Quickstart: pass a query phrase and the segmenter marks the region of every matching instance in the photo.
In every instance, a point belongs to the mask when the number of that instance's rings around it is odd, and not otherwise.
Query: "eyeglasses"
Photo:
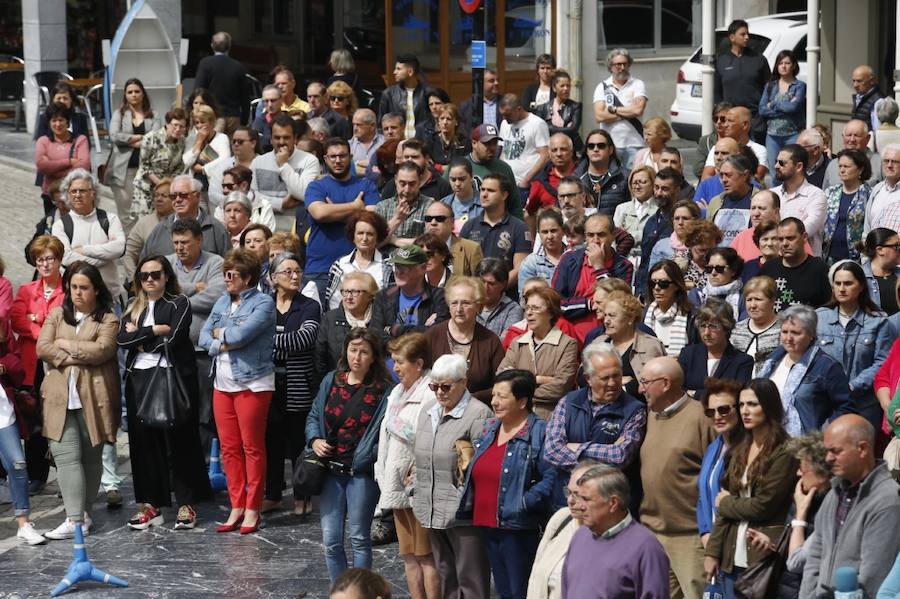
[[[610,67],[613,69],[618,68],[624,68],[628,67],[628,62],[619,62],[615,63],[611,63]]]
[[[714,118],[714,122],[719,122],[724,123],[722,122],[727,122],[727,117],[725,116],[718,116]]]
[[[302,271],[298,269],[296,270],[283,270],[275,272],[274,274],[279,275],[283,275],[289,278],[298,277],[302,276]]]
[[[640,386],[642,386],[646,388],[653,384],[653,383],[657,382],[661,380],[665,380],[665,377],[659,377],[659,378],[647,380],[641,379],[638,380]]]
[[[428,384],[429,389],[433,392],[437,392],[440,391],[445,394],[450,392],[453,387],[455,383],[435,383],[433,382]]]
[[[92,189],[71,189],[71,187],[68,191],[68,194],[78,196],[76,195],[81,195],[93,193],[95,191]]]
[[[703,323],[699,323],[698,326],[699,329],[706,329],[712,331],[723,331],[723,326],[718,323],[705,322]]]
[[[788,163],[788,161],[784,160],[776,160],[776,164],[779,166],[786,166]]]
[[[673,283],[673,281],[666,279],[659,279],[655,280],[651,279],[648,285],[652,288],[656,287],[663,290],[668,289]]]
[[[882,247],[892,249],[899,251],[900,251],[900,243],[896,243],[894,244],[889,244],[877,246],[878,247]]]
[[[708,418],[713,418],[717,414],[720,416],[727,416],[737,407],[733,405],[723,405],[715,408],[706,408],[704,411],[705,416]]]
[[[437,255],[435,251],[426,251],[426,255],[428,258],[432,258],[436,256]]]
[[[193,192],[172,192],[168,195],[172,200],[181,199],[189,199],[193,196]]]
[[[333,161],[342,160],[349,158],[349,153],[343,153],[339,154],[332,154],[326,155],[326,158]]]
[[[359,289],[342,289],[340,292],[342,297],[356,297],[360,295],[366,291]]]
[[[710,274],[714,272],[718,274],[723,274],[729,267],[725,265],[708,265],[704,267],[705,273]]]
[[[36,265],[37,264],[51,264],[57,261],[57,258],[54,256],[50,256],[46,257],[42,257],[35,260]]]
[[[163,274],[163,270],[155,270],[153,271],[142,271],[138,273],[138,277],[140,281],[145,282],[149,280],[157,281],[161,279]]]
[[[446,215],[426,215],[422,218],[426,223],[434,221],[435,222],[442,223],[446,222],[449,217]]]
[[[223,277],[226,281],[230,281],[234,279],[240,279],[241,275],[238,271],[232,270],[223,272]]]
[[[609,144],[605,142],[598,142],[596,143],[587,143],[586,145],[587,149],[592,150],[604,150],[608,148]]]
[[[233,189],[238,185],[235,183],[222,183],[222,189],[225,190],[229,190]]]
[[[524,308],[524,312],[527,313],[539,313],[545,311],[546,307],[542,306],[526,305]]]
[[[246,143],[252,143],[252,139],[247,139],[233,138],[231,142],[232,144],[236,144],[240,145]]]
[[[347,100],[347,96],[330,96],[329,98],[330,102],[342,102]]]
[[[262,99],[262,101],[263,103],[268,104],[277,103],[281,101],[280,98],[274,99],[265,99],[266,98]]]
[[[455,300],[448,302],[448,306],[452,309],[455,309],[459,307],[470,308],[475,305],[475,302],[470,300]]]
[[[563,194],[558,194],[558,200],[562,201],[563,200],[572,200],[577,198],[580,194],[576,192],[577,193]]]

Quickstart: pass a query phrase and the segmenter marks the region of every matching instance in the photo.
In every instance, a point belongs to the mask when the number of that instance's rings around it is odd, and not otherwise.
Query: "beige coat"
[[[43,406],[43,435],[49,439],[60,441],[65,422],[69,397],[68,384],[70,372],[75,372],[78,392],[91,442],[94,447],[105,442],[115,443],[121,413],[119,372],[116,358],[117,346],[118,318],[111,312],[104,315],[101,323],[88,316],[77,335],[74,327],[64,321],[62,307],[57,307],[50,313],[41,330],[37,343],[37,356],[48,364],[48,370],[40,389]],[[75,347],[71,353],[57,346],[54,341],[62,339],[74,341]]]
[[[663,343],[658,339],[640,330],[636,330],[632,348],[630,364],[636,377],[640,377],[644,367],[650,360],[667,355]],[[612,344],[612,341],[607,334],[599,339]]]
[[[531,345],[533,334],[530,330],[512,341],[497,371],[501,372],[510,369],[524,369],[537,375],[552,376],[554,381],[537,386],[535,393],[535,406],[552,411],[559,399],[572,390],[578,365],[578,349],[576,340],[566,335],[554,325],[533,353]]]

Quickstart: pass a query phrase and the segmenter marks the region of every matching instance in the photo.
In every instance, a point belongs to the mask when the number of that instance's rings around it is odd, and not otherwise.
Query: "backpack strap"
[[[63,222],[64,232],[69,241],[71,246],[74,232],[74,224],[70,214],[67,213],[60,216],[60,220]]]

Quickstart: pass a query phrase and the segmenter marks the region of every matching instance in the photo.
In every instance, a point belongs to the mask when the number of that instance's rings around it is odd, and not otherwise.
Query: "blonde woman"
[[[208,189],[208,181],[204,172],[204,166],[213,165],[210,170],[215,170],[218,161],[225,161],[231,157],[231,144],[227,135],[216,131],[215,127],[217,118],[213,109],[207,105],[198,105],[192,112],[193,129],[186,142],[186,150],[182,155],[183,164],[194,176],[204,184],[204,190]]]
[[[643,148],[636,153],[634,161],[634,168],[644,165],[649,166],[656,172],[660,171],[659,160],[661,155],[665,147],[671,139],[673,135],[672,130],[668,123],[661,117],[655,117],[647,121],[644,125],[644,140],[647,147]]]
[[[330,109],[350,121],[354,112],[359,108],[357,98],[351,86],[343,81],[335,81],[328,86],[327,93]]]

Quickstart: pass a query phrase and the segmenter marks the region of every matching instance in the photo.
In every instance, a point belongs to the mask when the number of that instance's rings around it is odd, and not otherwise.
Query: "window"
[[[392,4],[392,28],[393,50],[395,55],[408,54],[414,54],[419,58],[421,69],[429,71],[440,71],[439,4],[436,0],[395,0]],[[393,62],[388,67],[393,70]]]
[[[612,48],[623,47],[633,50],[642,49],[653,51],[667,48],[692,47],[699,45],[701,41],[700,22],[701,0],[608,0],[597,2],[598,60],[604,60],[607,51]]]
[[[257,33],[281,35],[293,35],[294,31],[294,4],[293,0],[264,0],[256,3],[255,12],[255,29]]]

